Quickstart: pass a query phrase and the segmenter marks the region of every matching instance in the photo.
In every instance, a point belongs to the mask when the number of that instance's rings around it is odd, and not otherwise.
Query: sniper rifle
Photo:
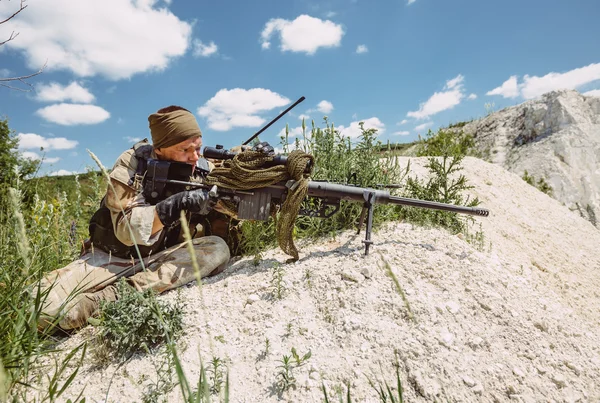
[[[285,200],[288,192],[298,185],[296,181],[290,180],[264,187],[247,190],[225,188],[189,181],[192,174],[192,166],[188,164],[157,160],[149,160],[146,174],[143,183],[143,192],[146,200],[153,204],[179,191],[201,188],[207,189],[212,197],[233,202],[237,209],[237,218],[241,220],[268,220],[272,205],[281,206]],[[324,181],[310,180],[308,184],[307,197],[318,200],[314,209],[301,207],[298,214],[311,217],[328,218],[334,215],[340,208],[341,201],[346,200],[364,203],[358,224],[357,235],[366,221],[365,238],[362,242],[365,246],[365,255],[369,254],[373,221],[374,204],[392,204],[439,210],[484,217],[489,216],[489,210],[478,207],[471,207],[393,196],[388,191],[340,184]],[[218,147],[204,147],[204,157],[208,159],[224,160],[234,158],[237,154]],[[287,165],[288,159],[283,155],[275,155],[269,165]],[[306,172],[310,172],[310,167],[306,166]]]

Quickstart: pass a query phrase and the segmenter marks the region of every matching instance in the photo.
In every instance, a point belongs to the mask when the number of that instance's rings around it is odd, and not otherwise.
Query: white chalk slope
[[[482,251],[464,240],[464,235],[452,235],[443,230],[419,228],[406,223],[394,223],[374,234],[372,252],[364,258],[361,237],[350,232],[312,244],[301,244],[301,260],[283,267],[285,289],[281,300],[273,298],[273,267],[288,258],[280,250],[268,251],[257,268],[246,258],[218,276],[207,280],[202,289],[203,303],[198,286],[184,287],[181,291],[186,301],[185,333],[180,342],[181,358],[191,383],[198,380],[200,357],[206,363],[214,357],[222,358],[229,368],[231,402],[323,401],[322,382],[329,389],[330,399],[350,381],[353,401],[379,402],[367,378],[395,384],[393,361],[397,352],[406,401],[505,401],[512,397],[527,401],[600,401],[600,230],[500,166],[467,157],[464,173],[475,187],[472,191],[491,212],[489,218],[478,218],[472,233],[482,228],[485,238]],[[84,387],[88,401],[104,401],[110,380],[114,376],[108,395],[108,402],[138,401],[155,374],[152,362],[157,357],[137,356],[118,370],[116,364],[100,370],[87,363],[70,390],[74,396]],[[276,384],[281,358],[294,347],[301,356],[310,350],[313,356],[303,365],[293,369],[297,387],[278,395]],[[385,271],[384,262],[388,263],[401,284],[415,319],[411,321],[406,305]],[[63,344],[66,348],[90,336],[89,327]],[[411,158],[411,166],[422,175],[425,159]],[[178,387],[169,396],[169,402],[181,401]],[[160,298],[174,301],[177,292],[170,292]],[[265,355],[266,338],[271,344]]]

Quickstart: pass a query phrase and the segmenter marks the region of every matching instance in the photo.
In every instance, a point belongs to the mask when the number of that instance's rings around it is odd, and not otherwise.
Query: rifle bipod
[[[374,202],[376,194],[375,191],[364,190],[363,196],[365,201],[363,206],[359,220],[357,231],[357,236],[360,232],[366,215],[367,215],[367,222],[365,239],[362,241],[365,245],[365,256],[369,254],[369,250],[370,246],[373,242],[371,239],[371,234],[373,222],[373,216]]]

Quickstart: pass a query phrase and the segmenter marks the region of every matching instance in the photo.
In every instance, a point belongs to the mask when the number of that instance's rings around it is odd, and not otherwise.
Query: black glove
[[[255,145],[252,149],[252,151],[256,151],[261,152],[268,155],[274,155],[275,153],[274,148],[267,142],[262,142]]]
[[[211,197],[206,189],[195,189],[197,190],[183,191],[175,194],[156,204],[156,210],[159,218],[163,225],[168,227],[181,218],[179,213],[183,210],[204,215],[208,214],[213,208],[216,203],[216,199]]]

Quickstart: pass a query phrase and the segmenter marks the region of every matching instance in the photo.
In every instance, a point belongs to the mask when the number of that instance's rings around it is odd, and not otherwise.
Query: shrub
[[[183,305],[180,299],[173,305],[157,300],[153,290],[149,289],[142,292],[137,291],[122,279],[117,284],[118,300],[101,303],[100,326],[99,338],[115,355],[120,358],[133,353],[147,351],[165,342],[170,341],[179,336],[182,330]]]
[[[473,150],[474,142],[472,137],[461,132],[455,132],[440,130],[435,134],[430,129],[426,139],[422,139],[418,148],[418,156],[430,156],[426,165],[431,175],[427,181],[416,178],[407,178],[405,193],[407,197],[437,202],[474,207],[480,203],[477,198],[470,200],[462,194],[467,190],[473,187],[468,185],[466,177],[462,174],[456,177],[456,173],[462,170],[461,162]],[[464,232],[473,218],[451,212],[426,209],[404,208],[404,217],[408,220],[417,224],[439,226],[446,228],[455,233]]]

